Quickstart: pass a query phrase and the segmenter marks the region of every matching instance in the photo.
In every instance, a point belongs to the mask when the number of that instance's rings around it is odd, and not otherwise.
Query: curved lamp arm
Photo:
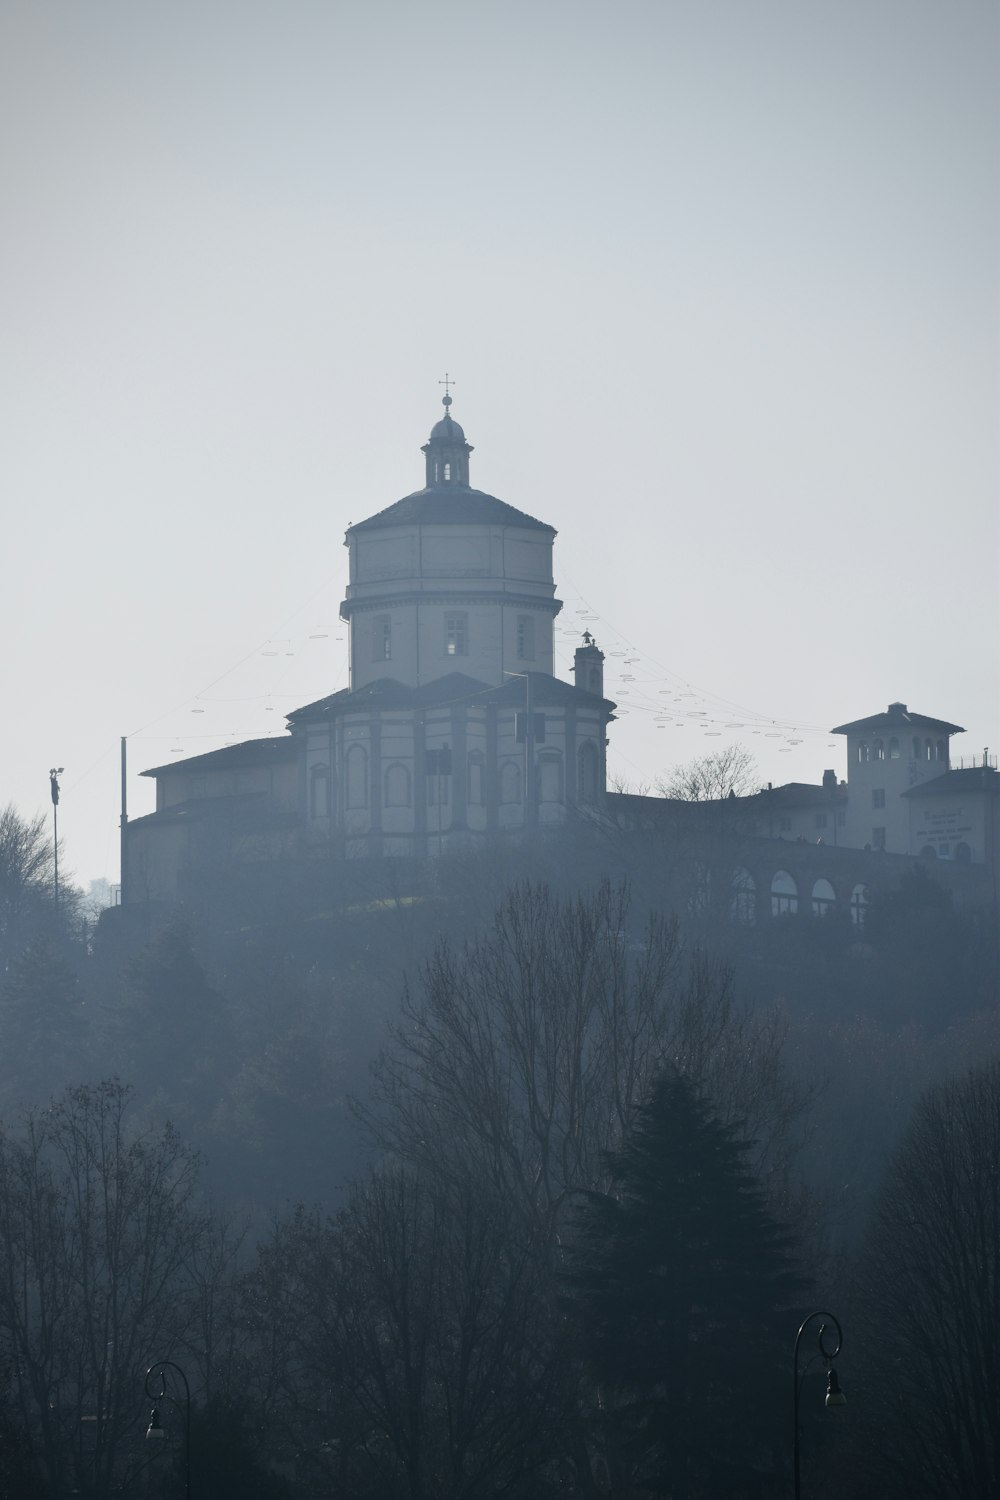
[[[151,1365],[147,1370],[144,1383],[145,1394],[154,1404],[146,1437],[155,1439],[164,1436],[157,1404],[165,1399],[182,1409],[184,1417],[184,1450],[185,1500],[191,1500],[190,1438],[191,1434],[191,1398],[189,1382],[182,1368],[171,1360],[160,1360]],[[183,1386],[183,1400],[172,1395],[167,1389],[167,1374],[169,1370],[178,1378]]]
[[[799,1359],[800,1346],[806,1330],[818,1319],[822,1320],[817,1333],[818,1353],[828,1365],[828,1387],[826,1404],[832,1406],[846,1405],[846,1399],[840,1389],[835,1370],[832,1363],[841,1351],[843,1339],[841,1326],[838,1319],[830,1312],[817,1310],[808,1315],[801,1324],[795,1337],[793,1364],[794,1391],[793,1396],[793,1488],[794,1500],[800,1500],[800,1435],[799,1412],[800,1388]],[[827,1335],[832,1346],[828,1348]]]

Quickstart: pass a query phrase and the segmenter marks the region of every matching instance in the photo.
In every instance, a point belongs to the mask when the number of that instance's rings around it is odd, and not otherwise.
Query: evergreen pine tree
[[[779,1456],[787,1438],[788,1331],[795,1319],[784,1311],[807,1286],[794,1269],[792,1238],[770,1214],[762,1190],[746,1162],[749,1143],[718,1121],[688,1079],[679,1076],[660,1079],[621,1149],[608,1158],[615,1194],[589,1196],[576,1219],[578,1234],[567,1275],[568,1305],[585,1354],[602,1389],[600,1429],[616,1488],[627,1491],[631,1484],[679,1500],[765,1496],[782,1483]]]

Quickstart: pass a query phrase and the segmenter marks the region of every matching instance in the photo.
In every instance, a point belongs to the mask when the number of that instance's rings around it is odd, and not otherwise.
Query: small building
[[[947,859],[960,864],[995,865],[1000,827],[1000,775],[985,755],[982,765],[952,769],[910,788],[903,793],[909,817],[909,845],[911,852],[931,860]]]
[[[911,853],[909,808],[902,795],[922,783],[941,776],[950,767],[950,736],[964,731],[958,725],[909,711],[905,703],[893,702],[885,712],[836,727],[830,732],[847,737],[847,769],[848,803],[844,842],[850,846],[897,853]]]

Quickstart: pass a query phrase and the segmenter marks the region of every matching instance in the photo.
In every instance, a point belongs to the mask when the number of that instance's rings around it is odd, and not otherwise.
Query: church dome
[[[434,442],[442,441],[449,442],[465,442],[465,436],[463,428],[451,418],[450,413],[446,413],[444,417],[434,425],[431,431],[429,441]]]

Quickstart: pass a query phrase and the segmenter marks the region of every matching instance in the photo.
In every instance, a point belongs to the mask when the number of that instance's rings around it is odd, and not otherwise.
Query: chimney
[[[823,773],[822,782],[824,789],[831,790],[836,789],[837,783],[836,772],[832,769],[825,769]]]

